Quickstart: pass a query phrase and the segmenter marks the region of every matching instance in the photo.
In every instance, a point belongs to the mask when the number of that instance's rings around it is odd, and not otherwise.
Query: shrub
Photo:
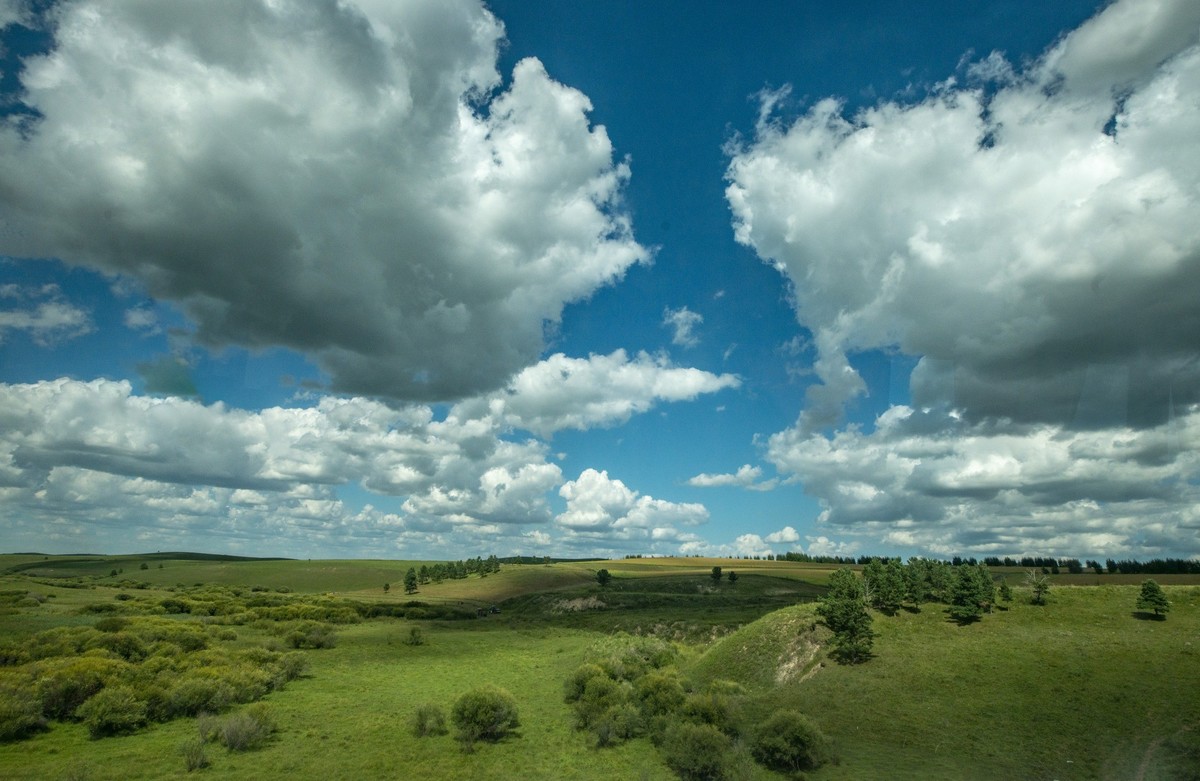
[[[229,684],[214,677],[199,675],[190,675],[181,679],[168,690],[165,698],[164,717],[169,719],[180,716],[192,716],[204,712],[214,712],[222,710],[234,703],[237,699],[237,694]]]
[[[125,686],[112,686],[104,689],[83,703],[77,710],[77,714],[88,728],[89,734],[93,739],[131,732],[144,725],[147,720],[147,706],[145,701],[137,696],[134,690]]]
[[[256,703],[243,710],[230,716],[222,722],[217,732],[217,740],[230,751],[248,751],[262,746],[276,730],[276,726],[265,705],[261,703]]]
[[[713,781],[730,777],[730,759],[731,741],[723,732],[708,724],[676,723],[666,728],[661,747],[663,758],[667,765],[685,781]]]
[[[186,770],[190,772],[208,767],[211,763],[207,753],[205,742],[202,738],[196,737],[183,742],[179,749],[184,758]]]
[[[31,690],[15,686],[5,686],[0,689],[0,742],[20,739],[42,729],[47,725],[42,713],[42,708]]]
[[[452,709],[451,718],[465,749],[469,750],[477,740],[495,741],[500,739],[519,726],[519,722],[515,700],[507,691],[491,686],[484,686],[463,694],[455,703]]]
[[[682,705],[686,698],[684,688],[676,674],[656,670],[639,679],[635,687],[636,697],[646,715],[652,717],[672,713]]]
[[[588,680],[595,677],[605,677],[607,673],[597,665],[588,663],[578,667],[564,683],[564,702],[571,703],[578,701],[582,696]]]
[[[610,708],[604,712],[596,719],[591,729],[596,738],[596,747],[603,747],[616,744],[635,737],[641,732],[643,725],[641,714],[638,709],[631,704],[625,703]]]
[[[740,725],[740,710],[736,700],[718,692],[709,690],[703,693],[693,694],[687,697],[679,713],[683,719],[694,724],[711,726],[729,735],[738,735]]]
[[[116,678],[118,670],[129,667],[125,663],[93,656],[60,660],[56,659],[40,663],[35,670],[37,677],[36,692],[44,713],[48,718],[66,719],[74,717],[79,706],[102,689],[107,681]]]
[[[814,723],[802,714],[791,710],[783,710],[775,713],[758,728],[752,747],[753,757],[764,765],[779,772],[790,773],[818,768],[831,758],[830,742]]]
[[[629,702],[631,687],[626,683],[620,683],[606,676],[596,676],[587,680],[582,694],[575,704],[578,728],[592,727],[602,715],[610,709]]]
[[[413,735],[417,737],[427,737],[447,734],[446,717],[441,707],[435,704],[425,704],[417,708],[411,719],[411,730]]]
[[[332,626],[312,621],[301,621],[285,635],[285,639],[289,646],[295,649],[315,649],[332,648],[336,646],[336,638]]]
[[[418,627],[412,627],[407,638],[403,641],[408,645],[413,646],[420,646],[425,644],[425,639],[422,630]]]

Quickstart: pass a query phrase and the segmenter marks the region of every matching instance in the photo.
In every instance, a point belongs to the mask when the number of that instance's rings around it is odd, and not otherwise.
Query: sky
[[[0,550],[54,553],[176,550],[317,558],[458,559],[473,556],[767,555],[1200,557],[1200,6],[1192,0],[726,2],[591,0],[171,0],[0,0]]]

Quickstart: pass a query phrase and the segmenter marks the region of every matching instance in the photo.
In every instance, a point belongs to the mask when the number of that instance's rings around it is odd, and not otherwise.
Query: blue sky
[[[0,2],[5,124],[0,129],[0,508],[4,549],[55,552],[189,549],[262,555],[443,558],[467,555],[816,554],[1200,556],[1200,155],[1200,13],[1191,2],[791,3],[408,2],[278,3],[26,3]]]

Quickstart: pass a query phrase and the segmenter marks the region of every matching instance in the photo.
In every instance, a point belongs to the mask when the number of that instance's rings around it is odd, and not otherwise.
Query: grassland
[[[264,748],[241,754],[210,748],[212,768],[188,774],[178,747],[197,732],[194,718],[147,725],[132,735],[91,740],[83,724],[60,721],[26,740],[0,744],[0,779],[306,778],[667,779],[675,777],[644,738],[601,750],[572,726],[571,709],[562,701],[562,684],[595,644],[621,631],[656,635],[677,643],[681,670],[697,687],[713,679],[734,679],[746,688],[744,708],[750,722],[783,707],[810,714],[833,741],[839,761],[807,775],[812,779],[1076,779],[1166,781],[1200,777],[1200,586],[1168,585],[1173,610],[1165,622],[1135,614],[1136,585],[1107,583],[1053,588],[1047,606],[1033,606],[1019,588],[1013,606],[964,627],[948,621],[940,605],[875,618],[875,657],[863,665],[843,666],[829,662],[812,605],[831,569],[795,563],[694,559],[649,559],[504,566],[499,573],[423,586],[417,594],[403,595],[403,573],[420,562],[251,560],[224,561],[160,557],[0,557],[0,590],[35,594],[0,611],[0,641],[14,641],[55,626],[90,626],[98,620],[92,604],[148,605],[205,584],[401,607],[408,602],[501,608],[484,619],[416,621],[384,616],[338,627],[336,648],[306,651],[310,672],[264,698],[280,729]],[[467,754],[450,737],[417,738],[408,733],[408,716],[422,703],[436,703],[448,710],[456,696],[484,682],[504,687],[517,698],[522,724],[517,735]],[[271,621],[235,625],[230,648],[251,648],[272,642]],[[708,575],[714,565],[739,572],[739,582],[714,584]],[[595,583],[594,572],[604,566],[615,578],[604,590]],[[413,626],[424,630],[425,645],[405,643]],[[755,766],[747,778],[783,778]],[[173,620],[198,623],[217,619],[177,614]]]

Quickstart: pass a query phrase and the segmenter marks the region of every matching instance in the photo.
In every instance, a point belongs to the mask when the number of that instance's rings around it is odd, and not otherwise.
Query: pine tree
[[[834,632],[835,657],[846,663],[857,663],[870,657],[875,634],[871,629],[872,620],[867,608],[862,584],[850,569],[844,567],[833,574],[829,582],[830,589],[817,608],[826,625]]]
[[[417,591],[418,585],[418,578],[416,570],[410,567],[405,576],[404,583],[406,593],[411,594]]]
[[[1163,589],[1151,578],[1142,583],[1141,590],[1135,606],[1139,609],[1151,609],[1158,618],[1165,619],[1165,615],[1170,609],[1170,604]]]

